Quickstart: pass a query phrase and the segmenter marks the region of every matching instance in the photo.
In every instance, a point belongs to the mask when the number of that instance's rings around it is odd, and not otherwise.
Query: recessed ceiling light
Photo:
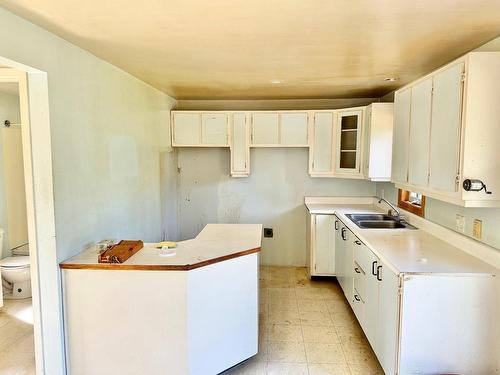
[[[269,82],[271,82],[271,84],[279,84],[283,82],[283,80],[277,79],[273,79]]]
[[[384,79],[384,81],[389,82],[394,82],[398,80],[398,78],[396,77],[388,77]]]

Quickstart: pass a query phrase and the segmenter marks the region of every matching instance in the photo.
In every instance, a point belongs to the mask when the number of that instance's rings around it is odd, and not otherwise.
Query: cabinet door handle
[[[377,261],[373,261],[372,264],[372,275],[377,276],[377,274],[375,270],[375,266],[377,265]]]
[[[347,239],[345,236],[346,229],[344,226],[341,230],[341,236],[344,241],[348,240]]]
[[[357,274],[361,273],[361,272],[358,267],[355,267],[354,269],[356,273],[359,273]]]
[[[336,230],[340,229],[338,227],[338,220],[335,220],[335,225],[334,223],[335,230]]]
[[[358,240],[355,240],[354,243],[358,245],[362,245],[362,242]]]
[[[357,301],[361,301],[360,297],[358,295],[354,295],[355,300]]]
[[[378,265],[380,266],[377,266],[376,276],[378,281],[382,281],[382,278],[380,276],[380,270],[382,267],[382,265]]]

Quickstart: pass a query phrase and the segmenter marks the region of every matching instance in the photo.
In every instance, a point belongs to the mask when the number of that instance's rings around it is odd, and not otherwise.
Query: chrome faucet
[[[385,199],[380,197],[376,197],[380,200],[378,200],[379,205],[383,200],[387,205],[389,205],[391,208],[396,214],[395,216],[399,222],[401,219],[401,214],[399,209],[395,207],[395,206]]]

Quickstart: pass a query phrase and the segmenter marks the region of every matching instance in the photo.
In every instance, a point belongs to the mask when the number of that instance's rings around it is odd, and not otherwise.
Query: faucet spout
[[[391,203],[384,198],[378,197],[377,196],[379,204],[383,202],[384,202],[391,207],[392,210],[396,213],[395,217],[399,220],[400,220],[401,214],[399,209],[397,208]]]

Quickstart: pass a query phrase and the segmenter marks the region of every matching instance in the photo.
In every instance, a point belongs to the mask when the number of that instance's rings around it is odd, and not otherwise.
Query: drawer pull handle
[[[376,276],[378,281],[382,281],[382,278],[380,276],[380,270],[382,267],[380,264],[378,267],[377,265],[377,269]]]
[[[334,223],[335,230],[336,230],[340,229],[338,227],[338,220],[335,220],[335,225]]]
[[[346,229],[344,226],[341,230],[341,236],[344,241],[348,240],[347,239],[345,236]]]
[[[357,301],[361,301],[360,297],[358,295],[354,295],[355,300]]]
[[[359,273],[357,274],[361,273],[361,272],[358,267],[355,267],[354,269],[356,273]]]
[[[377,274],[375,270],[376,264],[377,266],[377,261],[373,261],[372,264],[372,275],[377,276]]]
[[[358,240],[354,241],[354,243],[358,245],[362,245],[362,242]]]

